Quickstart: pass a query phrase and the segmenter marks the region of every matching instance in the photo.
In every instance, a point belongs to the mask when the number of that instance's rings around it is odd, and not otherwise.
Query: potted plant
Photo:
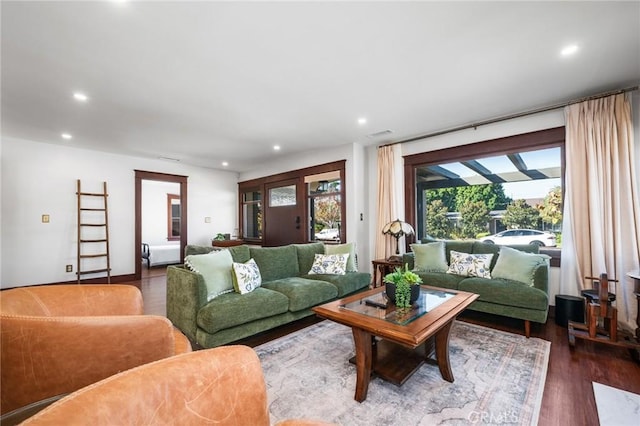
[[[422,283],[422,279],[416,274],[408,269],[408,264],[405,264],[404,271],[401,267],[396,268],[394,272],[386,275],[383,280],[385,283],[385,289],[387,298],[399,308],[408,308],[418,299],[420,292],[420,284]]]

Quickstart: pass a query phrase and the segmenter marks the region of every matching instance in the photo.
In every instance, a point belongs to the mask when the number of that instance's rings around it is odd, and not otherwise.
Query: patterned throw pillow
[[[251,292],[261,285],[262,280],[258,265],[253,258],[244,263],[233,262],[233,282],[235,289],[235,291],[241,294],[245,294]]]
[[[487,278],[491,279],[490,270],[490,266],[493,254],[471,254],[458,252],[452,250],[450,253],[450,264],[447,273],[465,276]]]
[[[346,271],[346,264],[350,254],[330,254],[332,255],[315,254],[313,264],[308,274],[325,274],[344,275]]]
[[[335,245],[333,244],[329,245],[325,245],[325,254],[349,254],[347,261],[346,272],[357,272],[358,270],[357,259],[355,253],[355,243],[346,243]]]

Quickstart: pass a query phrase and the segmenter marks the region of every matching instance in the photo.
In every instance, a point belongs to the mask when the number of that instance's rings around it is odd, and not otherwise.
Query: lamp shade
[[[396,238],[398,238],[404,235],[412,235],[415,233],[414,229],[410,224],[397,219],[391,222],[390,222],[383,227],[382,233],[391,235]]]

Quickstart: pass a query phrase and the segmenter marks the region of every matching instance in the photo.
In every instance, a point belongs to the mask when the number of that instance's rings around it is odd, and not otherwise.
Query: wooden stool
[[[582,323],[571,321],[568,322],[568,331],[570,347],[574,347],[576,338],[603,343],[616,346],[625,347],[633,351],[632,356],[637,360],[637,354],[640,349],[640,343],[629,333],[617,329],[617,308],[611,305],[615,298],[615,294],[609,292],[609,282],[617,282],[617,280],[608,278],[606,273],[602,273],[599,278],[589,277],[585,279],[598,280],[594,282],[596,291],[586,291],[582,294],[587,298],[586,311],[586,323]]]

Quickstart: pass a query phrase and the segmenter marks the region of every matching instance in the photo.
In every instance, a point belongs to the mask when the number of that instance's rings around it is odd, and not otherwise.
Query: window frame
[[[261,230],[262,228],[261,237],[257,239],[253,238],[250,239],[244,238],[242,224],[244,223],[243,210],[243,193],[253,191],[261,193],[263,203],[268,202],[265,199],[267,193],[266,188],[267,184],[278,182],[290,179],[299,179],[299,186],[306,187],[304,180],[305,176],[337,171],[340,173],[341,189],[338,193],[341,197],[341,209],[342,225],[340,229],[340,241],[346,241],[346,164],[346,160],[339,160],[333,162],[290,171],[268,176],[241,182],[238,183],[239,225],[239,238],[249,243],[263,246],[264,242],[265,229],[264,214],[262,217]],[[310,223],[308,203],[304,203],[303,225],[305,230],[304,235],[305,241],[309,241],[309,227]]]
[[[178,199],[178,205],[179,207],[181,202],[180,195],[174,194],[167,194],[167,241],[178,241],[181,239],[180,235],[174,236],[172,231],[174,230],[173,223],[173,210],[172,206],[175,205],[171,202]],[[178,232],[182,231],[181,230],[182,216],[179,219],[180,222],[178,226]]]
[[[510,136],[442,149],[403,156],[404,164],[405,204],[405,219],[412,224],[416,224],[417,218],[416,189],[416,169],[428,165],[435,165],[454,162],[468,161],[484,157],[511,154],[528,151],[559,147],[561,151],[561,183],[564,198],[565,178],[565,126],[552,128]],[[560,250],[542,250],[552,257],[551,266],[560,266]],[[409,244],[415,241],[415,236],[406,239],[407,249]]]

